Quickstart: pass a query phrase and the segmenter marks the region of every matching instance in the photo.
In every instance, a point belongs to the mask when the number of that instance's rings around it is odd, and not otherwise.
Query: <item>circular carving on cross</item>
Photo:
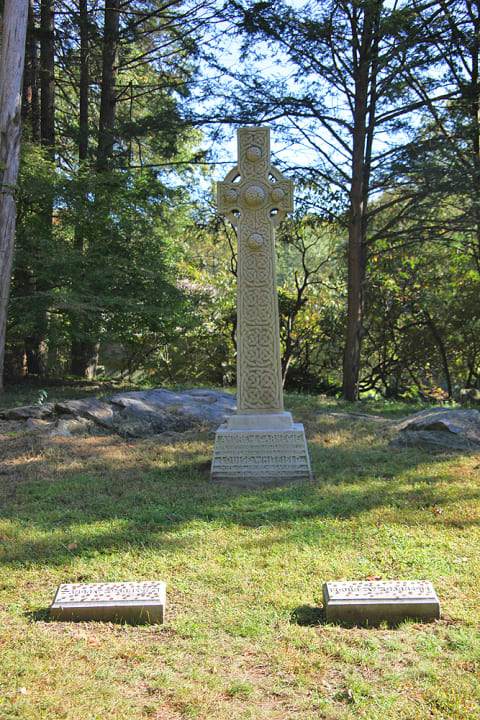
[[[225,201],[231,204],[233,204],[238,198],[238,194],[236,190],[232,189],[228,189],[224,191],[224,197]]]
[[[261,186],[257,185],[250,185],[245,191],[245,201],[248,206],[252,208],[259,208],[262,204],[265,198],[265,191]]]
[[[286,195],[285,191],[281,188],[274,188],[272,191],[272,199],[276,202],[280,202],[285,199]]]
[[[254,250],[258,249],[265,243],[264,239],[262,235],[258,233],[252,233],[248,238],[247,242],[249,247]]]
[[[253,145],[248,148],[246,154],[247,158],[249,161],[254,162],[260,160],[262,156],[262,152],[260,148],[257,146]]]

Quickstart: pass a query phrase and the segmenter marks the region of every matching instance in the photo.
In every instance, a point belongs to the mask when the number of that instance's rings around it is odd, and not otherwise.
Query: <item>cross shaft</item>
[[[275,414],[283,412],[283,400],[274,233],[274,228],[287,212],[293,212],[293,183],[270,165],[270,145],[269,128],[259,127],[247,127],[238,129],[238,165],[228,173],[224,181],[218,183],[218,212],[228,218],[237,227],[238,249],[237,282],[238,303],[237,308],[237,414]]]

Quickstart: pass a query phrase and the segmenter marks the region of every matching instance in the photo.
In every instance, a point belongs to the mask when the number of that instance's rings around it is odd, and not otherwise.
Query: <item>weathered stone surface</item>
[[[236,405],[235,396],[227,392],[208,390],[194,390],[179,392],[175,392],[164,389],[153,389],[155,390],[125,393],[112,396],[111,401],[116,407],[122,411],[122,420],[119,425],[120,433],[122,429],[121,422],[128,423],[135,421],[151,425],[151,433],[161,433],[167,431],[181,432],[189,429],[195,424],[215,425],[226,420],[234,412]]]
[[[416,413],[397,422],[396,427],[400,434],[391,442],[397,445],[403,446],[420,445],[436,451],[449,451],[474,449],[480,447],[480,412],[476,410],[457,410],[438,407]]]
[[[140,437],[152,435],[182,433],[202,426],[213,427],[227,420],[236,409],[236,397],[226,392],[202,389],[176,392],[160,388],[152,390],[116,394],[110,398],[71,400],[48,405],[17,408],[3,411],[2,417],[19,421],[26,420],[25,430],[32,432],[42,432],[57,436],[67,436],[81,434],[102,434],[106,431],[117,433],[124,437]],[[42,417],[48,417],[52,422],[43,422]]]
[[[73,417],[69,419],[60,418],[56,423],[50,434],[54,436],[68,437],[76,435],[86,435],[93,431],[95,424],[93,421],[86,418],[78,417]]]
[[[82,417],[93,420],[96,423],[110,430],[114,430],[114,411],[112,405],[106,401],[93,398],[74,400],[60,402],[55,404],[55,411],[59,414],[67,414]]]
[[[0,411],[0,418],[12,420],[26,420],[29,418],[44,419],[52,416],[54,408],[53,403],[46,403],[41,405],[25,406],[7,409]]]
[[[49,433],[55,426],[55,422],[29,417],[25,423],[25,430],[30,433]]]
[[[272,428],[264,429],[229,429],[225,426],[218,429],[216,435],[214,456],[211,469],[211,478],[214,482],[227,480],[243,486],[254,487],[293,481],[311,479],[310,461],[303,428],[301,424],[293,424],[289,430]]]
[[[268,127],[246,127],[238,129],[238,163],[218,185],[218,212],[228,218],[237,228],[238,253],[237,360],[237,412],[217,432],[211,471],[211,480],[231,482],[245,481],[262,483],[312,478],[303,427],[294,424],[290,413],[284,413],[283,400],[274,228],[287,213],[293,211],[293,183],[270,165],[270,137]],[[270,448],[261,447],[265,437],[271,437]],[[292,436],[299,441],[292,443]]]
[[[426,581],[354,581],[352,582],[328,582],[323,585],[324,602],[327,621],[342,621],[354,624],[378,624],[384,621],[392,623],[397,623],[407,618],[414,618],[428,622],[440,618],[440,605],[439,600],[431,583]]]
[[[397,427],[400,431],[407,430],[436,430],[454,433],[462,433],[470,424],[480,424],[480,412],[476,410],[459,410],[439,407],[423,410],[397,421]]]
[[[165,614],[165,583],[158,581],[139,582],[98,583],[82,584],[63,584],[58,587],[55,598],[50,609],[50,617],[57,620],[123,620],[148,623],[163,623]]]

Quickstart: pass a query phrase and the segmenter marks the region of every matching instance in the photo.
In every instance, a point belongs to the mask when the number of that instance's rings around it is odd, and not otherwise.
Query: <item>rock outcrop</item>
[[[418,412],[394,423],[398,435],[391,443],[402,446],[422,446],[435,451],[456,451],[480,449],[480,412],[476,410],[460,410],[438,407]]]
[[[113,432],[126,437],[139,437],[162,433],[180,433],[198,427],[215,427],[226,421],[236,408],[236,400],[234,395],[220,391],[198,389],[180,392],[160,388],[152,390],[122,393],[101,399],[93,398],[66,401],[38,406],[16,408],[0,411],[0,418],[11,420],[25,421],[25,430],[32,432],[47,432],[51,435],[95,434]]]

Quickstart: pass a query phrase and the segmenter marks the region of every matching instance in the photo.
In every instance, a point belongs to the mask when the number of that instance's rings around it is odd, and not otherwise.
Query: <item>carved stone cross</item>
[[[283,411],[280,341],[274,235],[274,227],[293,207],[293,183],[270,165],[269,128],[246,127],[238,130],[238,164],[218,186],[218,211],[230,219],[237,228],[238,250],[237,277],[238,300],[237,309],[237,412],[217,429],[210,477],[212,481],[231,482],[257,486],[273,483],[307,480],[312,478],[310,463],[303,425],[293,423],[291,413]]]
[[[237,364],[237,414],[274,414],[283,413],[283,402],[274,231],[274,227],[287,213],[293,211],[293,181],[285,178],[280,171],[270,166],[270,148],[269,127],[246,127],[238,129],[238,164],[218,186],[218,212],[226,216],[237,227],[238,243],[237,281],[238,285]]]

